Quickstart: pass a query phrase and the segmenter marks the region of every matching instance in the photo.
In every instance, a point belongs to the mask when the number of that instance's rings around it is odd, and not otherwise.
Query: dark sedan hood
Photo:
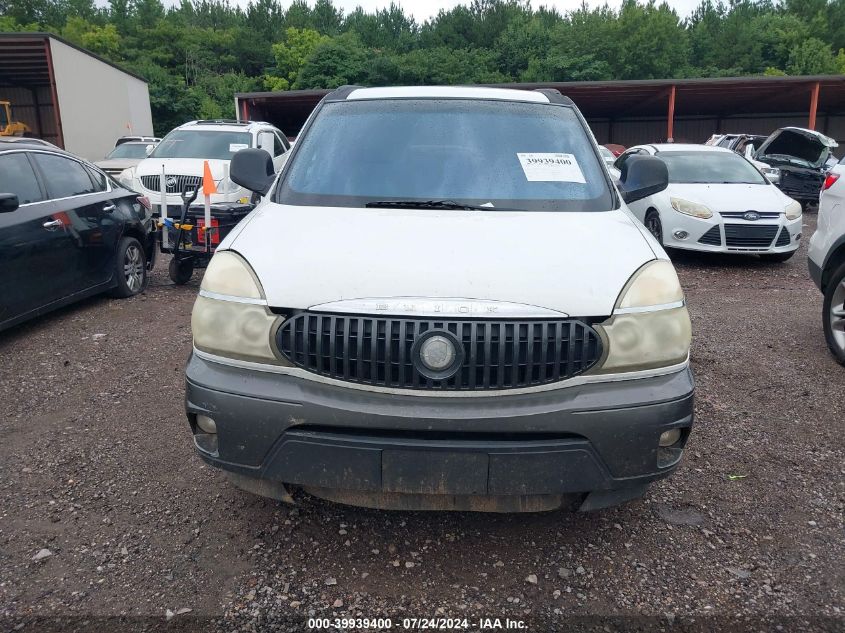
[[[793,127],[785,127],[777,130],[766,139],[756,153],[756,159],[773,165],[789,165],[806,167],[817,169],[822,167],[830,154],[830,150],[838,145],[836,141],[824,135],[812,130]]]

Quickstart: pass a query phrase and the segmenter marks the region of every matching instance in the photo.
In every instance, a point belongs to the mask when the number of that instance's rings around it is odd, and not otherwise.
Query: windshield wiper
[[[471,210],[485,211],[496,210],[492,205],[486,206],[480,206],[461,203],[451,200],[378,200],[365,203],[365,207],[372,208],[425,209]]]

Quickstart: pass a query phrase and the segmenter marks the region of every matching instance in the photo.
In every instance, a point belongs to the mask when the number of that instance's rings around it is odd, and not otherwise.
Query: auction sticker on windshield
[[[248,149],[249,148],[249,144],[239,143],[231,143],[229,146],[229,152],[236,152],[244,149]]]
[[[586,183],[585,178],[573,154],[563,153],[516,153],[527,180],[531,182],[567,182]]]

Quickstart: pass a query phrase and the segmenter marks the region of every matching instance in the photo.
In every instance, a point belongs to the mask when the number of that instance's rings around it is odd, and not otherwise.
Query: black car
[[[0,330],[89,296],[106,292],[118,297],[131,297],[145,288],[155,252],[155,227],[148,200],[124,188],[93,165],[59,149],[26,142],[0,143]]]
[[[786,194],[799,202],[804,206],[818,203],[822,185],[825,179],[832,149],[838,146],[836,141],[813,130],[786,126],[775,131],[760,145],[755,154],[756,160],[766,163],[772,167],[779,169],[779,181],[775,184]]]

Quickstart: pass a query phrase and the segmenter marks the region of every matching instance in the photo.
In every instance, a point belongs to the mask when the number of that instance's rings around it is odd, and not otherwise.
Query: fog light
[[[209,417],[202,415],[197,415],[196,419],[197,425],[204,433],[213,434],[217,433],[215,421]]]
[[[675,238],[680,240],[684,240],[689,236],[688,232],[682,230],[678,230],[673,233],[673,235]]]
[[[659,441],[659,447],[669,447],[673,445],[678,442],[681,436],[681,428],[675,428],[663,432],[660,436]]]

